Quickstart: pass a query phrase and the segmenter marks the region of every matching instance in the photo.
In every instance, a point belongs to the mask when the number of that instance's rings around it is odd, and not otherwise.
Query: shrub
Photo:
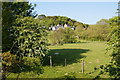
[[[73,43],[77,42],[74,31],[70,28],[67,28],[63,29],[61,28],[55,31],[51,31],[48,37],[48,39],[50,42],[51,43],[54,45],[54,44],[58,44],[69,43]]]
[[[10,52],[5,52],[3,53],[2,54],[2,67],[3,73],[2,74],[3,78],[6,78],[8,74],[8,72],[12,71],[11,70],[11,67],[13,64],[15,60],[16,56],[11,54]]]

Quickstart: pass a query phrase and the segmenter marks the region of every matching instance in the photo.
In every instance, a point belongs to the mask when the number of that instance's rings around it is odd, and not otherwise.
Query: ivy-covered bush
[[[38,56],[40,57],[45,56],[46,52],[47,54],[47,40],[46,38],[47,34],[46,29],[39,24],[38,24],[37,20],[31,17],[27,17],[23,18],[18,18],[16,21],[16,25],[13,26],[13,34],[12,32],[11,36],[15,37],[14,42],[13,48],[12,48],[11,52],[15,54],[16,55],[18,56],[16,57],[24,57],[22,56],[29,57],[38,57]]]

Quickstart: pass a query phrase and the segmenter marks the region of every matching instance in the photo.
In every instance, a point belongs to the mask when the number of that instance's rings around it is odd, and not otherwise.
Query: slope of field
[[[21,76],[19,77],[26,77],[49,78],[60,78],[66,75],[71,75],[76,77],[77,78],[88,78],[92,77],[91,78],[96,76],[97,75],[99,71],[94,72],[94,68],[99,66],[102,65],[106,64],[110,62],[110,56],[109,58],[110,52],[110,51],[106,53],[105,47],[106,48],[105,42],[93,41],[95,42],[87,42],[71,44],[67,44],[54,46],[48,46],[50,50],[48,54],[44,59],[44,73],[39,76],[35,75],[37,74],[31,73],[21,73]],[[81,60],[84,60],[85,62],[85,66],[84,70],[85,68],[84,74],[80,72],[83,72],[81,71],[82,67]],[[50,67],[49,62],[49,56],[50,56],[52,57],[52,61],[53,65],[54,66]],[[107,78],[108,76],[106,75],[102,75],[102,77]],[[67,66],[65,66],[65,60],[66,58],[66,62]],[[11,75],[11,77],[15,77],[15,75]],[[58,53],[56,54],[53,53]],[[33,74],[32,76],[30,75]]]

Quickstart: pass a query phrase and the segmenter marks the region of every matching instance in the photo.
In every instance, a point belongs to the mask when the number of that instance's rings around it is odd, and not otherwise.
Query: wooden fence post
[[[66,57],[65,59],[65,67],[66,65]]]
[[[82,73],[84,73],[84,60],[82,60]]]
[[[52,67],[52,57],[50,55],[50,67]]]

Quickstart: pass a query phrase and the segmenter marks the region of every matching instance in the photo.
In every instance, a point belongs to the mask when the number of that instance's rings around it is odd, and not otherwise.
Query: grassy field
[[[94,67],[100,67],[98,66],[106,64],[110,62],[110,56],[109,58],[110,53],[109,51],[106,55],[105,52],[106,52],[105,48],[106,48],[105,42],[93,41],[95,42],[91,41],[92,42],[88,41],[90,42],[77,43],[73,44],[68,44],[52,46],[48,46],[50,50],[48,55],[44,58],[44,73],[38,76],[32,72],[26,73],[21,73],[20,77],[24,77],[24,78],[28,77],[31,78],[32,77],[37,78],[35,77],[40,78],[60,78],[66,75],[71,75],[76,77],[77,78],[91,78],[95,77],[98,73],[99,71],[94,72]],[[82,73],[81,72],[82,65],[81,60],[84,60],[85,62],[85,72],[84,74]],[[51,67],[50,68],[49,61],[49,56],[53,56],[52,57],[53,66]],[[12,74],[8,77],[15,77],[17,76],[16,74]],[[106,78],[108,77],[107,74],[106,75],[102,75],[102,77]],[[65,60],[66,58],[66,62],[67,66],[65,66]],[[55,53],[60,53],[57,55],[53,54]],[[92,74],[89,74],[90,73]]]

